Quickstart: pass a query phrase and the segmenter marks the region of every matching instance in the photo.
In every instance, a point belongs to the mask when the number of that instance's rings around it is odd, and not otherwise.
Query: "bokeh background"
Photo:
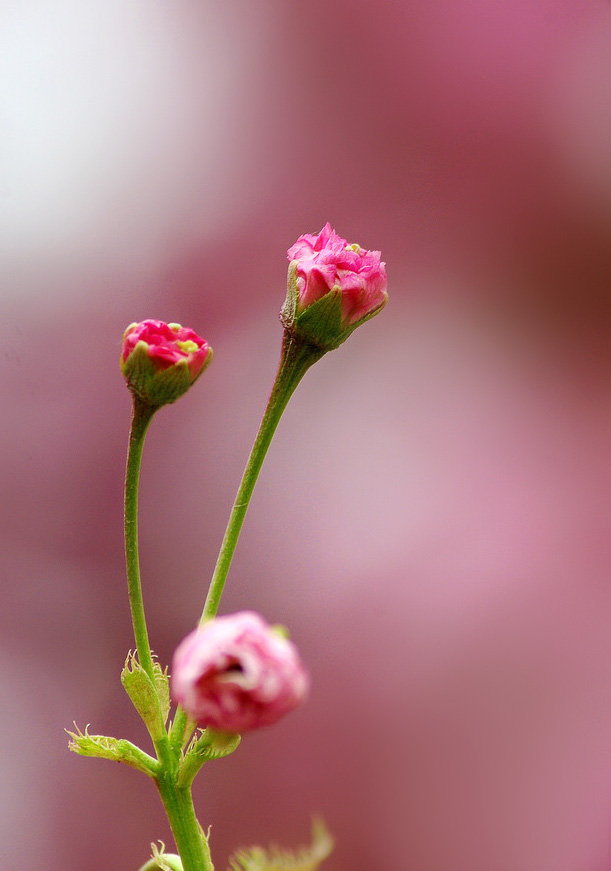
[[[384,253],[392,298],[386,310],[307,374],[281,424],[254,497],[222,606],[225,612],[250,607],[289,627],[313,675],[309,704],[274,728],[248,737],[228,761],[210,764],[197,782],[196,801],[220,870],[232,848],[255,842],[305,843],[312,812],[323,814],[338,841],[328,871],[608,871],[610,767],[611,369],[611,9],[607,2],[563,0],[307,0],[104,0],[4,0],[0,14],[0,166],[2,389],[2,726],[0,790],[3,864],[35,871],[131,871],[147,860],[150,840],[172,841],[151,783],[132,770],[68,754],[63,726],[91,723],[93,731],[147,740],[117,679],[131,638],[122,559],[121,502],[129,403],[117,366],[122,331],[130,321],[153,317],[189,324],[212,343],[216,359],[194,391],[158,416],[150,433],[143,466],[141,536],[144,587],[153,644],[163,662],[197,619],[229,509],[277,364],[288,245],[329,220],[341,235]]]

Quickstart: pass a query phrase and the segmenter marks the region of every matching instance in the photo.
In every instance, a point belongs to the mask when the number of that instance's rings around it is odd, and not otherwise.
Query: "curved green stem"
[[[124,518],[126,567],[130,608],[136,646],[139,662],[155,687],[155,681],[153,660],[149,640],[142,594],[140,572],[138,538],[138,498],[141,461],[146,433],[151,420],[157,408],[146,405],[134,396],[132,418],[129,440],[125,482],[125,503]],[[156,728],[151,733],[159,759],[166,764],[171,765],[171,756],[160,705],[159,707]]]
[[[158,756],[159,768],[153,775],[157,785],[172,829],[180,857],[171,854],[165,860],[169,866],[177,871],[214,871],[207,840],[196,818],[190,787],[177,784],[179,756],[185,736],[185,723],[180,723],[174,731],[172,747],[165,728],[159,704],[157,722],[148,723]],[[125,480],[125,552],[130,608],[139,663],[155,687],[155,671],[146,622],[141,585],[138,542],[138,492],[142,456],[146,432],[156,409],[144,404],[134,397]],[[140,871],[152,871],[160,866],[154,857]],[[179,716],[184,717],[183,711],[178,711]]]
[[[311,345],[297,339],[285,330],[279,367],[261,424],[254,443],[235,499],[210,585],[200,624],[214,617],[217,613],[224,586],[253,490],[268,449],[282,414],[291,396],[308,368],[326,352],[322,349]]]
[[[146,432],[156,409],[145,405],[134,397],[132,419],[129,441],[125,481],[125,549],[129,602],[137,651],[140,664],[154,683],[153,662],[149,640],[143,603],[140,574],[138,539],[138,496],[141,462]]]

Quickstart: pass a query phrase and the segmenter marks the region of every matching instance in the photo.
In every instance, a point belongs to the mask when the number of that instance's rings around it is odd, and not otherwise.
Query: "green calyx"
[[[314,302],[304,307],[300,303],[297,282],[297,261],[292,261],[289,267],[286,299],[280,313],[280,319],[287,332],[298,339],[319,348],[324,352],[336,349],[362,324],[377,314],[384,306],[384,302],[371,311],[366,316],[349,325],[342,318],[342,291],[339,285],[334,286],[330,291]]]
[[[161,369],[150,359],[147,342],[139,341],[126,360],[120,359],[121,370],[133,395],[144,404],[156,408],[172,403],[181,397],[199,377],[212,359],[212,351],[209,352],[206,362],[201,371],[194,378],[189,368],[187,358],[183,359],[164,369]],[[186,348],[183,350],[193,350],[197,348],[196,343],[184,342],[184,346],[194,344],[194,348]]]

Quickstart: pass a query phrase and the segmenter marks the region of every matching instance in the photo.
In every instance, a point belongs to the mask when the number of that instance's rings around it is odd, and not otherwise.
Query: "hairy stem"
[[[178,851],[182,861],[184,871],[214,871],[213,865],[207,840],[197,820],[194,809],[190,787],[178,787],[172,778],[161,774],[157,780],[158,787],[172,830]]]

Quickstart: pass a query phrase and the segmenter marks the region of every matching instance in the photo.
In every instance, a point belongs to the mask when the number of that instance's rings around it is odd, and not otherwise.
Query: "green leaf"
[[[83,733],[75,723],[75,732],[65,730],[70,737],[69,750],[80,755],[107,759],[126,764],[143,772],[152,777],[155,776],[158,766],[157,761],[129,741],[108,736],[90,734],[88,725]]]
[[[165,725],[167,720],[170,708],[170,694],[168,668],[162,669],[161,665],[155,660],[153,664],[155,681],[155,685],[160,704],[163,721]]]
[[[164,725],[168,715],[170,706],[169,685],[167,669],[163,670],[157,661],[153,663],[154,673],[154,684],[137,659],[137,654],[130,651],[127,656],[124,667],[121,673],[121,681],[123,686],[154,740],[158,740],[165,735]]]
[[[259,847],[253,847],[237,851],[231,859],[228,871],[316,871],[320,865],[330,854],[333,848],[333,840],[324,823],[321,819],[314,819],[312,827],[312,844],[308,847],[303,847],[293,853],[272,845],[267,852]]]
[[[185,756],[192,754],[196,755],[205,761],[222,758],[230,754],[236,750],[241,741],[241,735],[234,733],[228,733],[216,731],[210,728],[208,728],[194,735],[186,751]]]
[[[235,733],[223,733],[208,728],[203,731],[197,731],[185,751],[184,757],[181,763],[181,768],[179,778],[179,785],[184,786],[190,785],[197,773],[204,763],[214,759],[220,759],[234,752],[240,744],[241,736]]]

